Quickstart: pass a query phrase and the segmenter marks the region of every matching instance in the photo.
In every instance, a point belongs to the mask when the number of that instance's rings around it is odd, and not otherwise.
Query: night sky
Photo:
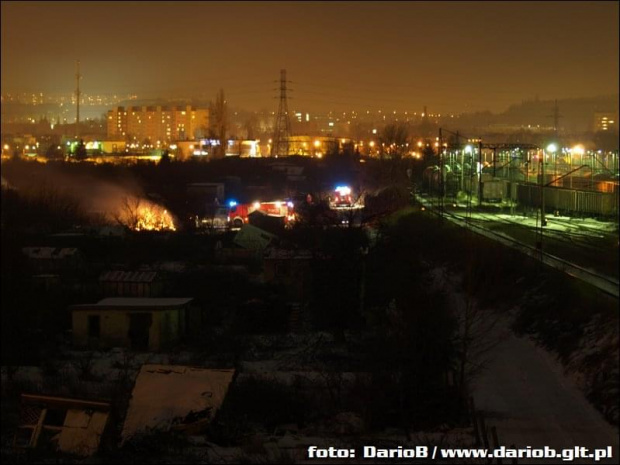
[[[552,99],[618,94],[618,2],[557,2],[2,2],[2,92],[70,93],[74,88],[75,60],[79,58],[82,64],[82,91],[91,94],[136,94],[140,97],[213,97],[218,88],[224,88],[230,105],[248,109],[276,109],[277,83],[280,68],[287,68],[292,90],[289,107],[308,111],[351,110],[419,111],[424,104],[434,111],[454,112],[482,110],[500,111],[524,99]]]

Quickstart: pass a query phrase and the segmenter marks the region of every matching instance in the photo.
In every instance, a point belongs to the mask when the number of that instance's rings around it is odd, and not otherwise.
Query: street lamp
[[[579,144],[571,148],[570,151],[570,169],[572,172],[573,161],[573,157],[574,155],[578,155],[580,156],[580,160],[579,165],[583,165],[583,155],[585,151],[583,145]],[[570,184],[570,188],[574,187],[573,186],[572,179],[572,175],[569,179]]]
[[[481,207],[482,205],[483,192],[482,171],[483,167],[482,158],[482,141],[480,138],[478,141],[478,164],[477,168],[478,182],[478,206]]]
[[[553,154],[555,154],[557,150],[556,144],[550,143],[544,151],[543,149],[543,154],[541,162],[541,232],[543,227],[547,225],[545,217],[545,197],[544,193],[545,185],[545,172],[546,152]]]
[[[472,162],[472,156],[473,149],[471,145],[466,145],[464,149],[461,153],[462,157],[461,158],[461,169],[462,173],[461,180],[462,188],[464,191],[464,168],[465,164],[464,159],[464,154],[468,154],[470,157],[470,170],[469,193],[471,198],[471,193],[472,174],[471,170]]]

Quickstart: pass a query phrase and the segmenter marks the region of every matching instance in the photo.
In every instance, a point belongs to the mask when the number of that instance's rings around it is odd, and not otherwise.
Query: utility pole
[[[81,78],[80,69],[80,60],[77,60],[76,67],[76,138],[79,139],[80,133],[79,125],[80,123],[80,98],[81,94],[80,89],[80,82]]]
[[[287,156],[289,153],[289,140],[291,136],[291,129],[287,103],[287,89],[286,70],[282,69],[280,72],[280,92],[278,113],[276,119],[271,156]]]
[[[444,183],[444,161],[443,157],[442,134],[442,130],[443,129],[439,128],[438,146],[438,150],[440,169],[440,194],[439,192],[440,198],[440,213],[443,218],[444,202],[444,194],[445,190]]]
[[[543,228],[547,223],[545,216],[545,190],[544,192],[545,186],[545,168],[546,156],[545,149],[542,150],[541,175],[541,207],[541,244],[542,242],[542,238]]]
[[[458,152],[460,149],[460,135],[458,129],[456,132],[456,145],[454,157],[454,164],[456,165],[458,162]],[[457,203],[457,199],[458,193],[462,189],[463,177],[463,165],[461,162],[460,169],[460,183],[459,188],[456,193],[455,196],[455,203]]]
[[[478,147],[479,149],[478,161],[479,169],[478,177],[479,181],[478,190],[479,194],[478,201],[478,206],[481,207],[482,205],[483,186],[482,179],[482,139],[479,139]]]

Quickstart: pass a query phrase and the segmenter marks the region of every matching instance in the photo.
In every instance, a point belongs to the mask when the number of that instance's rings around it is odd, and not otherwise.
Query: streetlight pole
[[[540,218],[541,222],[540,225],[540,229],[538,229],[538,211],[536,217],[536,226],[535,230],[537,236],[536,247],[540,254],[540,259],[542,262],[543,256],[543,226],[545,221],[544,216],[544,152],[544,148],[543,150],[542,159],[539,160],[539,165],[538,174],[540,178],[539,183],[540,195],[540,209],[541,213]]]
[[[482,181],[482,139],[479,139],[478,148],[479,148],[478,161],[478,165],[479,170],[478,177],[478,190],[479,194],[478,199],[478,206],[481,207],[482,205],[483,184]]]
[[[546,185],[544,173],[546,158],[546,151],[553,154],[557,154],[557,147],[555,143],[550,143],[543,151],[542,168],[541,191],[541,228],[547,225],[545,217],[545,205],[544,201],[545,199],[544,194],[544,190]],[[556,173],[553,175],[555,176],[558,174]],[[557,156],[556,159],[557,162]]]
[[[464,148],[459,147],[459,149],[461,153],[460,175],[460,191],[464,191]]]
[[[440,194],[440,213],[443,219],[444,201],[444,195],[445,191],[444,182],[444,162],[442,142],[442,128],[439,128],[439,143],[438,150],[440,165],[440,191],[439,196]]]
[[[545,185],[545,159],[546,153],[544,148],[542,151],[541,169],[540,171],[541,173],[540,187],[541,191],[541,243],[542,241],[542,228],[546,225],[545,212],[545,197],[544,193]]]

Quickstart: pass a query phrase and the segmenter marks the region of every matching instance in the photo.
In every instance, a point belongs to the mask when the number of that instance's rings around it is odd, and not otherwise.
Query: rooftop
[[[39,259],[53,259],[66,258],[74,255],[78,252],[77,248],[44,247],[43,247],[25,247],[21,249],[23,253],[30,258]]]
[[[187,304],[193,300],[193,298],[142,298],[120,297],[106,298],[94,304],[80,304],[71,306],[71,310],[97,310],[114,309],[143,308],[149,310],[161,310],[178,308]]]
[[[208,369],[196,367],[169,365],[143,365],[136,380],[122,432],[123,441],[141,432],[149,430],[159,430],[168,431],[176,425],[182,426],[193,422],[192,417],[203,418],[208,421],[212,418],[223,402],[235,372],[233,369]]]
[[[154,281],[157,276],[157,272],[153,271],[122,271],[117,270],[113,271],[106,271],[101,274],[98,281],[105,282],[119,282],[142,283]]]

